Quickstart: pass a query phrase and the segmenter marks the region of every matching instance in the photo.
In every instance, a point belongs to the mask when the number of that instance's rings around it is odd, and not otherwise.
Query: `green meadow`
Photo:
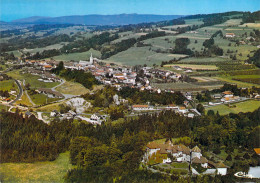
[[[67,153],[61,153],[58,158],[54,161],[37,162],[33,163],[2,163],[0,167],[1,178],[1,182],[5,182],[9,183],[14,182],[22,183],[33,182],[46,182],[60,183],[64,182],[64,181],[63,177],[67,174],[66,173],[69,169],[73,168],[69,161],[69,152],[65,152]]]

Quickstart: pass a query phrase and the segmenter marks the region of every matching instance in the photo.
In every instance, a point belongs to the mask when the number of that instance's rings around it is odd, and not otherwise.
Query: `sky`
[[[260,0],[0,0],[0,21],[11,21],[17,19],[33,16],[47,16],[54,17],[72,15],[77,15],[100,14],[105,15],[110,14],[134,13],[143,14],[178,15],[183,15],[202,14],[223,12],[232,11],[256,11],[260,9]]]

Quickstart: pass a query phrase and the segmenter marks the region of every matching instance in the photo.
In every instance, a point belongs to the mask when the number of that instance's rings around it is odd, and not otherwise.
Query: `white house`
[[[231,38],[235,37],[235,34],[233,33],[226,33],[225,37]]]
[[[197,146],[195,146],[192,150],[192,158],[195,158],[196,157],[200,159],[201,155],[202,156],[200,148]]]
[[[217,174],[222,175],[226,175],[227,173],[227,166],[221,162],[217,164],[216,163],[217,173]]]

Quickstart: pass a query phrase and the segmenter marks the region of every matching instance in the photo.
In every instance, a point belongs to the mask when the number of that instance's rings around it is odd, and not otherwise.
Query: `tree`
[[[198,111],[199,112],[202,114],[204,113],[205,109],[203,105],[202,104],[198,104],[196,108]]]
[[[226,161],[232,161],[232,157],[229,153],[226,159]]]

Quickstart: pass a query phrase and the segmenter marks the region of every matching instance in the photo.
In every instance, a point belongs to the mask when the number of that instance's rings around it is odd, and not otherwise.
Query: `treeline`
[[[124,51],[132,47],[135,43],[139,43],[141,41],[152,38],[164,36],[166,35],[164,31],[154,31],[145,35],[143,35],[137,39],[133,38],[127,39],[117,43],[110,45],[110,47],[106,47],[102,48],[101,53],[102,54],[101,58],[104,59],[111,57],[111,56],[123,51]]]
[[[8,40],[8,43],[2,43],[0,46],[0,51],[3,52],[11,51],[16,50],[22,49],[24,48],[31,49],[39,47],[44,47],[62,42],[71,42],[75,40],[75,38],[73,37],[71,37],[65,34],[61,34],[59,35],[55,35],[43,38],[41,38],[41,39],[35,36],[29,36],[25,38],[24,38],[21,36],[16,37]]]
[[[18,113],[1,112],[1,155],[1,162],[29,162],[41,160],[52,160],[56,158],[59,152],[63,152],[69,148],[71,162],[77,166],[77,168],[70,170],[65,177],[66,182],[130,182],[135,179],[138,182],[158,182],[166,180],[172,182],[176,181],[183,182],[188,181],[188,178],[180,178],[178,174],[170,176],[153,173],[144,169],[140,165],[144,151],[145,144],[155,139],[167,138],[190,137],[192,140],[190,146],[199,145],[202,151],[213,151],[217,153],[222,149],[231,154],[235,148],[248,153],[248,157],[237,157],[230,169],[227,176],[223,177],[216,176],[216,178],[232,182],[234,173],[240,170],[241,165],[260,166],[259,158],[254,156],[253,148],[259,147],[259,138],[260,130],[259,126],[260,114],[260,108],[255,111],[247,113],[231,114],[225,116],[221,116],[211,111],[206,115],[200,117],[191,119],[180,115],[172,111],[163,111],[158,114],[143,114],[136,118],[130,118],[126,119],[121,123],[110,123],[94,126],[90,124],[82,123],[73,123],[73,121],[63,121],[55,120],[48,125],[38,120],[34,116],[24,118]],[[202,178],[200,176],[192,179],[194,182]]]
[[[189,119],[174,112],[170,111],[164,111],[158,114],[144,114],[134,119],[126,119],[123,123],[119,123],[111,126],[109,124],[96,127],[96,132],[100,131],[99,135],[84,137],[78,137],[73,139],[70,148],[72,164],[77,164],[77,168],[70,170],[67,174],[65,178],[67,182],[126,182],[134,180],[138,182],[156,182],[166,180],[173,182],[181,178],[177,175],[169,176],[148,172],[140,166],[143,151],[142,147],[149,141],[155,139],[168,138],[189,137],[193,139],[190,146],[199,145],[202,151],[212,151],[218,154],[220,153],[220,148],[224,149],[226,152],[231,153],[236,149],[240,151],[246,151],[249,157],[237,157],[229,171],[227,176],[223,177],[217,177],[217,179],[222,179],[228,182],[234,182],[234,173],[240,170],[242,166],[256,166],[260,164],[258,157],[254,155],[253,148],[259,146],[259,136],[260,128],[257,126],[260,119],[260,108],[252,113],[242,113],[223,116],[216,114],[211,110],[208,115],[197,118]],[[201,176],[194,178],[193,182],[201,179]],[[133,171],[138,175],[132,175]],[[144,176],[138,176],[140,172]]]
[[[1,162],[29,162],[51,160],[55,160],[58,155],[65,150],[68,149],[69,143],[69,139],[72,132],[71,131],[67,131],[62,130],[70,128],[66,125],[70,125],[72,124],[65,121],[63,121],[62,125],[57,124],[53,125],[48,125],[42,121],[39,120],[33,116],[23,118],[23,115],[18,113],[18,111],[15,113],[11,113],[2,111],[0,114],[1,128],[1,132],[0,136],[1,140]]]
[[[255,23],[255,22],[260,20],[260,11],[258,11],[251,13],[252,12],[247,12],[243,14],[242,22],[245,23]]]
[[[173,51],[172,52],[176,54],[182,54],[191,55],[194,53],[189,49],[187,48],[190,43],[190,39],[186,38],[177,38],[175,41],[175,47]]]
[[[258,49],[251,58],[250,56],[248,60],[247,59],[248,62],[253,64],[257,66],[258,67],[260,67],[260,49]]]
[[[96,50],[100,50],[103,44],[105,43],[109,43],[114,40],[119,38],[118,34],[112,35],[108,32],[104,32],[99,35],[96,35],[88,39],[78,40],[68,44],[62,47],[61,50],[62,53],[66,53],[83,52],[87,51],[91,48],[95,49]]]
[[[113,102],[113,96],[116,94],[123,98],[128,100],[130,105],[131,104],[144,104],[148,102],[152,105],[158,104],[165,105],[171,104],[182,105],[186,98],[179,92],[171,93],[162,91],[159,95],[157,92],[151,92],[147,90],[141,91],[139,89],[127,87],[124,87],[119,91],[112,87],[106,86],[106,87],[92,95],[88,94],[84,95],[85,100],[93,100],[92,104],[97,107],[106,107],[110,106],[108,105]]]
[[[28,59],[32,59],[36,60],[37,59],[41,59],[48,58],[60,55],[61,54],[60,50],[54,49],[50,49],[52,50],[45,50],[41,52],[36,52],[34,55],[25,57]]]
[[[41,25],[36,25],[30,26],[26,28],[29,32],[33,32],[36,33],[43,30],[53,29],[64,28],[72,26],[76,26],[72,24],[39,24]],[[26,33],[21,29],[11,29],[13,30],[8,30],[0,31],[0,37],[3,38],[10,37],[16,35],[20,35]]]

